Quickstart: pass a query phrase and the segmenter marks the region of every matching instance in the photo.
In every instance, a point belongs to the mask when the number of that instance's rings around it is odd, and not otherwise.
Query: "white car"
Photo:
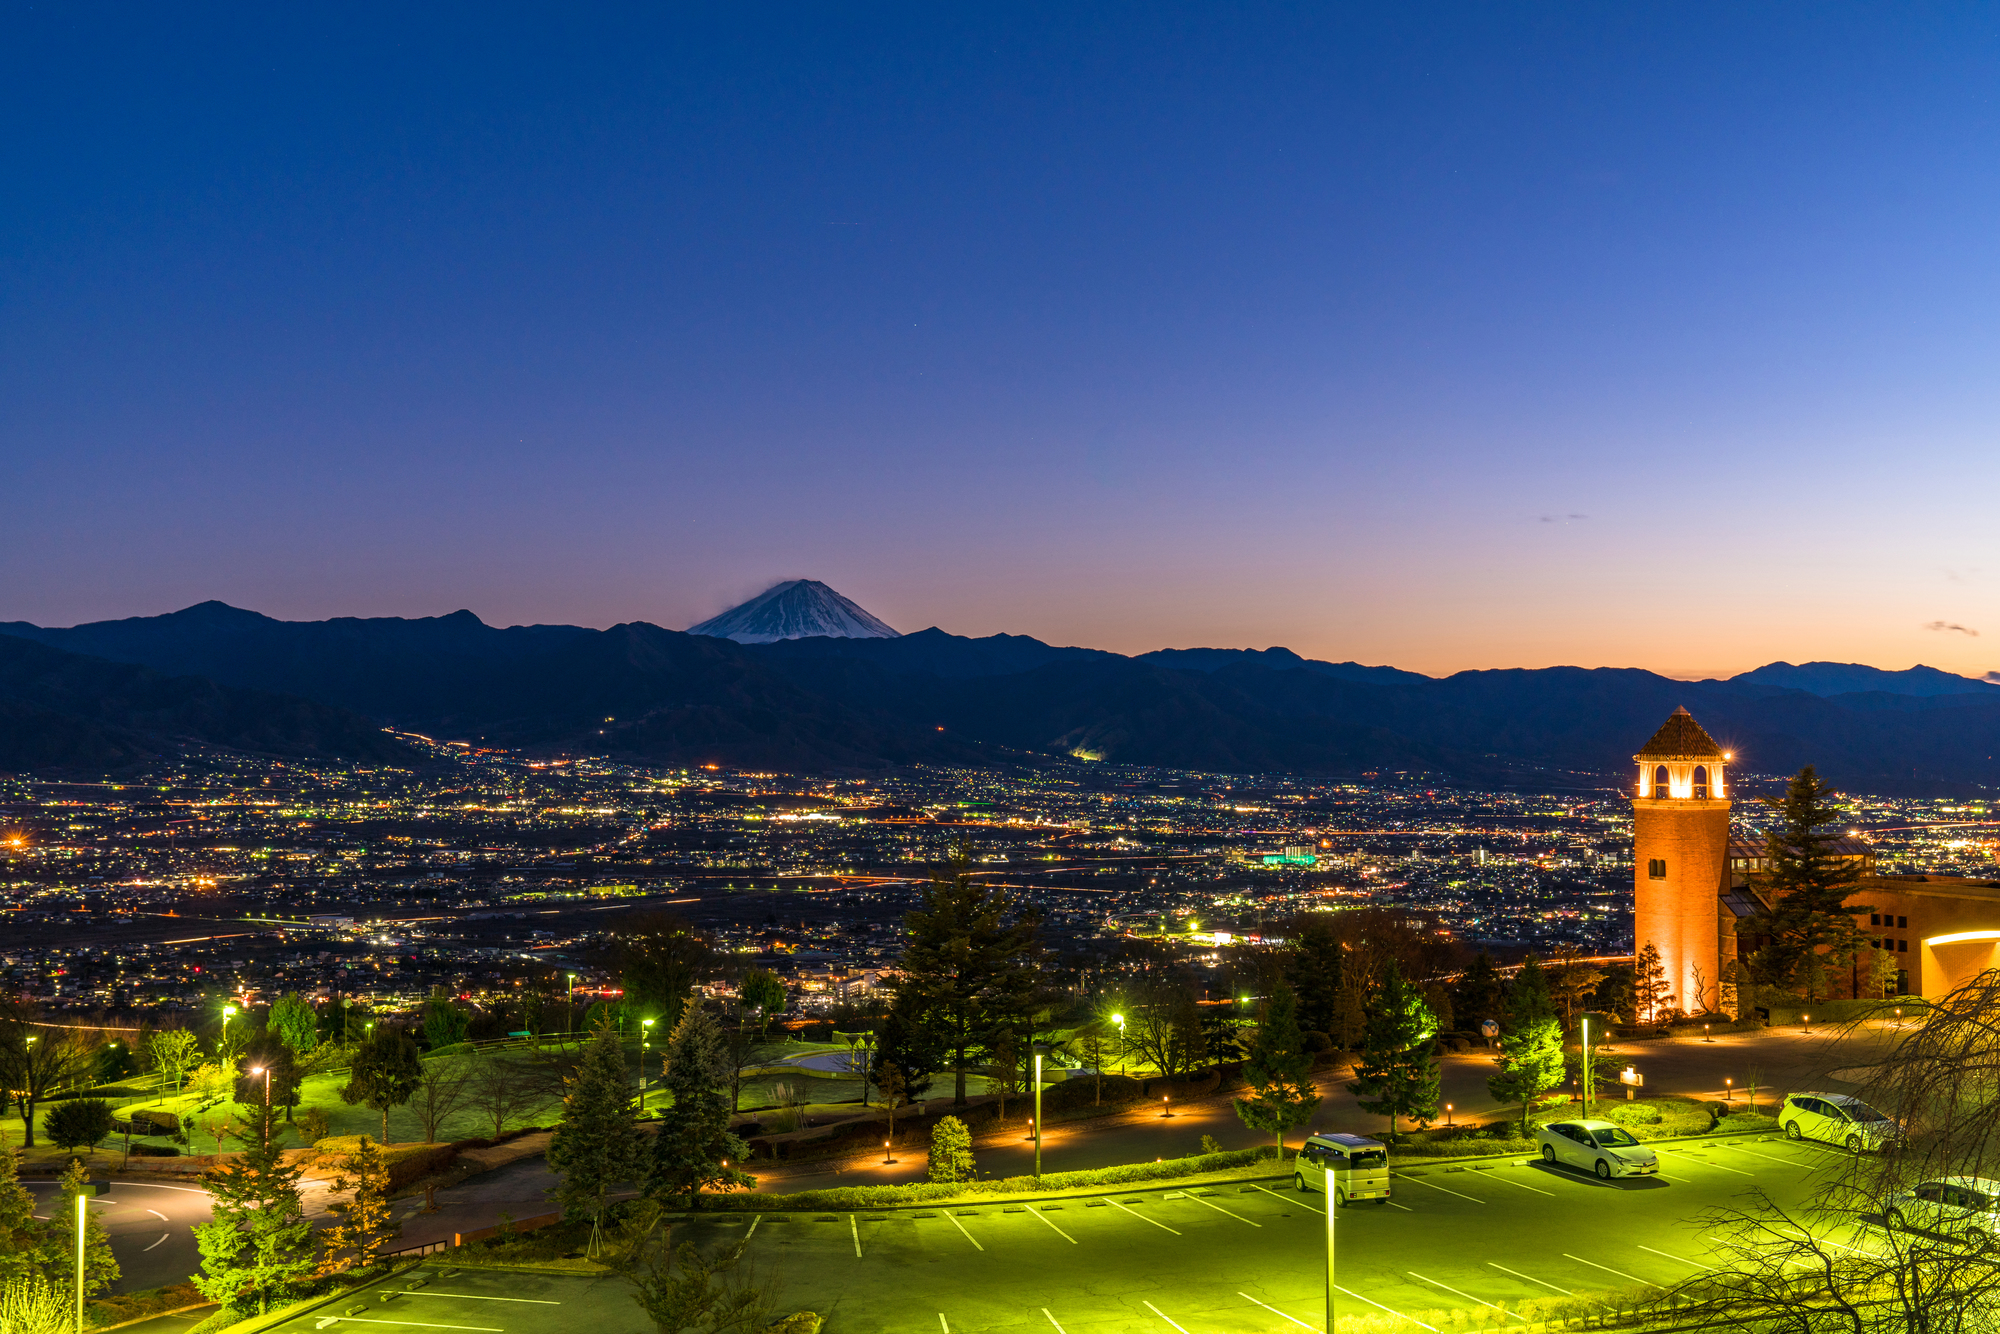
[[[1925,1181],[1910,1189],[1885,1197],[1882,1217],[1892,1229],[1918,1229],[1955,1238],[1979,1250],[2000,1236],[2000,1182],[1980,1177],[1954,1176]]]
[[[1789,1138],[1813,1140],[1844,1145],[1851,1152],[1887,1149],[1901,1144],[1904,1138],[1902,1127],[1882,1113],[1850,1095],[1808,1092],[1787,1094],[1778,1113],[1779,1124]]]
[[[1538,1128],[1536,1134],[1543,1162],[1552,1165],[1566,1165],[1592,1171],[1601,1179],[1658,1173],[1658,1160],[1654,1152],[1640,1144],[1628,1131],[1612,1122],[1597,1120],[1577,1120],[1549,1124]]]

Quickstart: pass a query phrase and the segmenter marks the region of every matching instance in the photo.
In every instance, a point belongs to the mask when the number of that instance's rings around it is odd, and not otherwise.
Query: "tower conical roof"
[[[1684,707],[1679,706],[1635,757],[1640,760],[1663,759],[1723,759],[1724,751],[1694,719]]]

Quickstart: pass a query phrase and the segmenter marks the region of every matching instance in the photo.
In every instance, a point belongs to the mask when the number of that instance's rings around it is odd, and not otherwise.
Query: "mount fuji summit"
[[[852,638],[900,638],[900,633],[824,583],[813,580],[791,580],[776,585],[760,595],[714,617],[690,627],[687,633],[734,640],[747,645],[813,637]]]

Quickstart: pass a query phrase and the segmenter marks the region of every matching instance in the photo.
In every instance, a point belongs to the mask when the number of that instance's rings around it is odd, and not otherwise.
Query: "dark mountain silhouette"
[[[2000,783],[2000,692],[1932,670],[1814,677],[1823,687],[1884,678],[1889,689],[1824,693],[1784,685],[1771,667],[1727,681],[1683,682],[1636,669],[1560,668],[1466,672],[1439,679],[1391,668],[1311,661],[1285,650],[1169,649],[1135,658],[1008,635],[969,639],[934,628],[895,638],[808,637],[751,645],[634,622],[602,631],[567,626],[487,627],[468,611],[437,618],[284,622],[210,602],[171,615],[57,629],[5,624],[0,632],[176,673],[198,673],[228,685],[301,696],[442,739],[464,739],[546,753],[594,753],[634,762],[839,772],[919,761],[973,765],[1025,754],[1228,771],[1288,771],[1341,775],[1402,771],[1493,784],[1535,767],[1623,781],[1634,751],[1676,706],[1687,706],[1737,758],[1738,772],[1784,773],[1811,761],[1839,785],[1890,794],[1959,791]],[[6,724],[26,738],[41,724],[26,715]],[[1935,693],[1956,680],[1974,689]]]
[[[292,696],[223,686],[204,678],[166,674],[146,667],[74,654],[14,637],[0,636],[0,770],[116,770],[191,746],[215,747],[293,758],[345,758],[369,762],[411,763],[417,754],[359,714]]]
[[[1915,696],[1933,696],[1953,694],[1989,694],[2000,699],[2000,686],[1921,665],[1901,671],[1889,671],[1864,665],[1818,662],[1799,664],[1775,662],[1729,679],[1729,684],[1774,693],[1791,688],[1822,696],[1877,692]]]

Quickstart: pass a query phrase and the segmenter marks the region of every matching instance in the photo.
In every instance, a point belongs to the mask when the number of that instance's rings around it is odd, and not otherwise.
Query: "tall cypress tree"
[[[1303,1040],[1297,1020],[1297,1003],[1291,987],[1281,981],[1275,986],[1265,1006],[1243,1071],[1252,1096],[1234,1100],[1235,1110],[1245,1125],[1275,1134],[1279,1161],[1282,1165],[1284,1133],[1309,1121],[1322,1100],[1311,1078],[1311,1056],[1303,1050]]]
[[[547,1157],[550,1167],[564,1176],[554,1195],[566,1216],[586,1218],[599,1225],[611,1189],[639,1179],[646,1167],[645,1151],[633,1122],[634,1089],[622,1045],[614,1029],[599,1028],[586,1045],[565,1097],[563,1121],[552,1137]]]
[[[1561,1026],[1547,988],[1546,974],[1532,956],[1523,965],[1511,988],[1509,1009],[1500,1043],[1499,1072],[1488,1079],[1489,1092],[1501,1102],[1519,1102],[1522,1107],[1521,1129],[1525,1135],[1534,1099],[1560,1083],[1565,1069]]]
[[[1426,1121],[1436,1116],[1439,1094],[1439,1073],[1435,1057],[1436,1020],[1420,991],[1405,980],[1398,964],[1392,958],[1386,965],[1369,1001],[1355,1081],[1348,1086],[1363,1109],[1390,1117],[1390,1142],[1398,1140],[1400,1116]]]
[[[228,1165],[203,1177],[212,1197],[212,1219],[194,1228],[204,1271],[193,1280],[207,1299],[241,1310],[247,1297],[259,1312],[267,1311],[273,1300],[285,1301],[302,1295],[317,1268],[313,1230],[304,1217],[298,1189],[302,1169],[284,1164],[274,1137],[258,1137]]]
[[[1034,964],[1038,961],[1037,916],[973,877],[969,853],[957,848],[947,865],[935,871],[918,908],[905,916],[908,936],[896,998],[921,1010],[935,1026],[954,1068],[954,1105],[965,1104],[968,1056],[997,1026],[1024,1018],[1032,1006],[1035,989]]]
[[[72,1158],[60,1179],[57,1197],[41,1243],[43,1274],[52,1282],[74,1289],[76,1254],[76,1201],[88,1183],[88,1172],[81,1160]],[[86,1212],[84,1259],[84,1285],[87,1296],[94,1296],[116,1282],[122,1273],[99,1215]]]
[[[1866,938],[1854,915],[1871,911],[1870,906],[1846,903],[1858,877],[1857,869],[1836,851],[1843,811],[1832,802],[1835,795],[1809,764],[1791,779],[1784,798],[1766,798],[1764,803],[1779,814],[1779,825],[1766,835],[1771,870],[1763,885],[1769,905],[1762,913],[1739,924],[1739,932],[1761,936],[1764,942],[1750,959],[1753,975],[1764,984],[1797,988],[1809,1002],[1824,994],[1829,968],[1851,964]]]
[[[1302,1029],[1332,1035],[1339,1026],[1337,1010],[1344,965],[1341,943],[1332,913],[1315,913],[1302,916],[1294,923],[1292,948],[1287,969],[1288,979],[1297,999],[1297,1016]]]
[[[698,1207],[702,1189],[721,1186],[753,1186],[756,1180],[738,1166],[749,1152],[743,1140],[729,1130],[731,1100],[723,1085],[730,1075],[722,1036],[709,1013],[697,1003],[687,1006],[669,1040],[662,1083],[673,1100],[662,1116],[644,1187],[648,1198],[686,1197],[690,1207]]]
[[[876,1072],[886,1066],[893,1066],[901,1083],[901,1096],[914,1100],[921,1100],[931,1087],[936,1074],[944,1063],[943,1041],[923,1008],[919,997],[913,990],[896,998],[878,1030],[877,1048],[870,1072],[870,1081],[880,1090],[884,1087]]]

